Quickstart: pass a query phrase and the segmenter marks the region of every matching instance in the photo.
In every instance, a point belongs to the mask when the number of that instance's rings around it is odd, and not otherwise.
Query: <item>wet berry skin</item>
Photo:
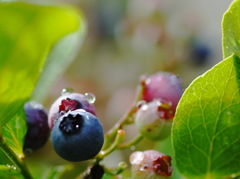
[[[148,77],[145,77],[142,81],[143,88],[142,95],[142,99],[146,101],[147,102],[149,102],[155,99],[163,99],[171,102],[172,104],[173,109],[175,110],[183,92],[181,84],[181,80],[175,75],[170,73],[163,72],[159,72],[157,73],[152,75]]]
[[[171,176],[172,172],[171,157],[169,156],[154,150],[147,150],[147,151],[140,152],[142,151],[137,151],[131,154],[130,157],[131,169],[132,175],[132,179],[163,179],[168,178]]]
[[[96,111],[94,105],[86,100],[85,96],[79,93],[66,93],[58,98],[52,105],[49,111],[48,124],[50,129],[52,129],[54,125],[54,122],[61,116],[67,112],[79,109],[83,109],[90,113],[91,113],[94,115],[96,115]]]
[[[25,103],[24,108],[26,116],[27,122],[27,132],[25,136],[24,149],[24,150],[27,154],[27,152],[35,151],[41,148],[47,141],[49,137],[50,131],[49,127],[48,126],[48,116],[46,111],[41,104],[38,103],[34,101],[30,101],[30,102]]]
[[[77,109],[79,110],[70,111],[60,117],[56,122],[52,130],[51,137],[51,141],[54,149],[57,154],[64,159],[70,161],[77,162],[87,160],[92,158],[99,153],[102,147],[104,140],[104,135],[102,126],[98,119],[92,114],[81,109]]]

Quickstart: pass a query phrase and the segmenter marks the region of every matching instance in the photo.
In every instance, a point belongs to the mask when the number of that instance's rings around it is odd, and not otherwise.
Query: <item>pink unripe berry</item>
[[[142,82],[143,87],[142,98],[144,101],[149,102],[155,99],[163,99],[171,102],[172,104],[173,109],[175,110],[183,92],[181,85],[181,81],[176,75],[169,73],[163,72],[159,72],[149,77],[143,77]]]
[[[174,111],[172,108],[171,103],[164,100],[158,99],[156,99],[146,104],[143,104],[138,110],[136,114],[135,119],[136,126],[139,132],[145,137],[150,140],[156,141],[157,140],[162,140],[169,136],[171,132],[171,128],[174,115]]]
[[[171,157],[157,151],[153,150],[146,150],[148,151],[140,152],[142,151],[137,151],[131,154],[130,159],[132,175],[132,179],[164,179],[170,177],[172,173]]]

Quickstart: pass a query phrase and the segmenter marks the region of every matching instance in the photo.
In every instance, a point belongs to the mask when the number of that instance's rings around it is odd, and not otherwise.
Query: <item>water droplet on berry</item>
[[[96,99],[95,95],[94,95],[91,93],[85,93],[84,96],[87,101],[92,104],[94,103]]]
[[[71,88],[64,88],[63,90],[62,88],[61,95],[64,95],[69,93],[73,93],[75,91]]]
[[[139,151],[135,151],[137,152],[132,153],[130,157],[130,162],[132,165],[136,164],[140,164],[144,158],[144,153]]]
[[[146,104],[145,104],[141,106],[141,110],[144,111],[146,111],[148,109],[148,105]]]

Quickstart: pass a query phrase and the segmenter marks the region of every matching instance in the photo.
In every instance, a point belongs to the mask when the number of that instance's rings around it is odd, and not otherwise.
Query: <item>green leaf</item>
[[[235,173],[240,173],[240,89],[240,58],[234,55],[233,55],[223,61],[201,76],[194,80],[184,93],[179,103],[173,125],[172,134],[173,145],[175,153],[175,158],[179,171],[186,177],[191,178],[220,179]]]
[[[22,150],[23,148],[25,134],[27,129],[26,128],[26,123],[24,110],[22,109],[21,113],[18,114],[10,120],[7,124],[3,126],[2,133],[7,144],[20,158],[24,158],[24,155]]]
[[[23,105],[29,98],[39,77],[45,61],[54,47],[62,38],[70,33],[79,31],[80,28],[82,28],[80,15],[76,9],[69,7],[40,5],[24,3],[25,2],[8,2],[6,3],[0,3],[0,69],[0,115],[1,117],[0,122],[0,126],[2,126],[10,120],[15,114],[19,112]]]
[[[21,172],[18,170],[13,166],[7,165],[0,165],[0,178],[15,179],[19,179],[23,178],[21,176]]]
[[[239,34],[240,26],[239,20],[240,18],[240,0],[235,0],[230,6],[228,10],[226,12],[223,17],[222,26],[222,32],[223,36],[222,41],[223,55],[224,59],[228,57],[234,53],[238,55],[239,57],[240,53],[240,32]]]

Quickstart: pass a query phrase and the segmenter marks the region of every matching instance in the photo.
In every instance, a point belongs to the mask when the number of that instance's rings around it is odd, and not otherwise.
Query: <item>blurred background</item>
[[[88,26],[88,30],[86,38],[73,63],[66,67],[65,71],[54,83],[43,101],[44,106],[48,109],[53,101],[60,95],[63,88],[71,88],[76,92],[84,93],[89,92],[95,94],[96,98],[95,104],[98,116],[102,123],[105,131],[112,127],[128,109],[134,98],[136,88],[141,74],[152,74],[158,71],[165,71],[175,73],[181,77],[184,89],[197,77],[222,60],[221,39],[221,18],[231,2],[231,0],[160,0],[67,0],[61,0],[43,1],[40,3],[62,3],[72,5],[82,10],[87,20]],[[67,163],[56,155],[53,151],[49,142],[44,148],[33,154],[28,159],[34,163],[35,157],[41,158],[38,160],[50,160],[50,164],[58,164]],[[132,150],[116,151],[111,157],[106,159],[105,163],[110,166],[116,166],[119,161],[124,160],[128,161],[128,157]],[[136,146],[136,150],[145,150],[155,146],[155,144],[145,140]],[[129,138],[135,134],[134,129],[130,127],[127,133]],[[51,154],[47,159],[43,157],[46,153]],[[85,166],[84,161],[80,165]]]

